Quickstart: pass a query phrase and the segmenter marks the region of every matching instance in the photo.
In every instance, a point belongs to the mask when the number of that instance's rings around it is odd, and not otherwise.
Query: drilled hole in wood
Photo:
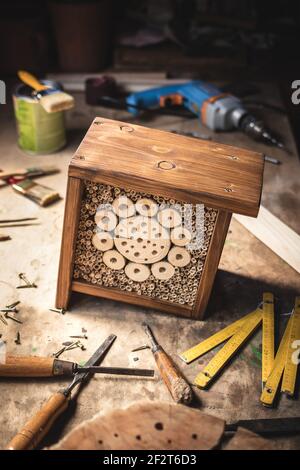
[[[142,238],[138,238],[137,241],[139,243],[143,242],[143,239]]]
[[[142,204],[142,209],[146,211],[149,211],[150,209],[150,208],[149,204],[144,204],[143,206]]]
[[[113,264],[117,262],[117,259],[113,257],[111,258],[110,259],[111,263],[113,263]]]
[[[154,426],[156,430],[162,431],[163,429],[163,423],[159,422],[156,422]]]
[[[137,268],[135,268],[134,271],[135,274],[137,274],[141,271]]]
[[[137,257],[141,254],[139,252],[135,252],[134,255],[136,257]]]
[[[196,440],[198,438],[197,434],[192,434],[192,439]]]
[[[155,250],[153,250],[152,253],[152,255],[157,255],[157,251]]]
[[[139,435],[138,435],[135,437],[137,438],[135,439],[140,441],[141,440],[141,436]]]
[[[118,438],[118,434],[116,433],[115,432],[114,437]]]
[[[104,216],[101,220],[102,223],[104,224],[108,224],[109,222],[109,218],[106,216]]]
[[[127,241],[122,241],[121,244],[122,246],[126,246],[127,245]]]
[[[160,161],[160,163],[159,161],[157,165],[158,167],[159,168],[165,170],[170,170],[176,167],[176,165],[170,161]]]
[[[180,260],[184,257],[180,254],[176,254],[176,259],[178,260]]]
[[[160,267],[159,270],[160,273],[163,273],[167,270],[163,267]]]
[[[121,211],[125,211],[128,207],[126,204],[122,204],[119,206],[119,210]]]
[[[101,239],[101,243],[105,244],[106,242],[107,244],[107,239]]]
[[[98,442],[101,446],[103,443],[103,441],[102,440],[98,440]]]

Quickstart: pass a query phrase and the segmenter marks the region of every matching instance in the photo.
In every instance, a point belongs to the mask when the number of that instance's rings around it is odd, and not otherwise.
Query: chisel
[[[51,395],[47,402],[42,407],[24,426],[11,440],[6,447],[7,450],[27,450],[36,448],[37,446],[50,429],[56,420],[68,407],[71,398],[71,393],[73,389],[89,379],[90,375],[88,372],[77,372],[69,385],[65,388]],[[100,363],[104,358],[116,338],[116,335],[109,335],[106,339],[90,358],[87,362],[85,366],[94,366]]]
[[[7,356],[5,363],[0,363],[0,377],[41,377],[64,376],[71,376],[79,372],[84,372],[119,375],[133,376],[150,377],[154,377],[154,370],[150,369],[129,368],[117,367],[81,366],[74,362],[48,357],[29,356],[25,357],[17,356]]]
[[[145,331],[149,338],[151,342],[151,348],[158,368],[162,378],[170,393],[175,402],[179,403],[188,404],[191,402],[193,396],[191,387],[187,382],[181,373],[178,368],[172,360],[158,343],[155,338],[149,326],[144,324]]]

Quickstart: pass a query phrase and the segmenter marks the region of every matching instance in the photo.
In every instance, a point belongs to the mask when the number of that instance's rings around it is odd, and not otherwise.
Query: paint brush
[[[43,165],[39,166],[35,166],[26,168],[19,168],[14,170],[0,171],[0,179],[5,180],[15,176],[34,177],[43,176],[47,175],[54,174],[60,171],[58,168],[52,165]]]
[[[66,110],[72,108],[74,105],[74,98],[70,95],[56,88],[52,88],[47,86],[43,84],[35,77],[31,74],[25,71],[21,70],[18,72],[18,76],[23,82],[31,87],[35,90],[35,95],[39,100],[40,104],[42,105],[46,112],[51,113]]]

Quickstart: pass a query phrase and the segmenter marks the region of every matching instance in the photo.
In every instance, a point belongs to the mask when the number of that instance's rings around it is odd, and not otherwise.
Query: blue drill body
[[[218,95],[221,93],[216,87],[199,81],[193,81],[191,82],[164,86],[130,94],[126,99],[126,102],[128,106],[128,111],[137,116],[139,113],[138,106],[149,109],[151,109],[159,107],[161,98],[168,98],[169,96],[180,95],[183,99],[183,105],[193,113],[200,116],[202,105],[208,98]],[[133,108],[129,106],[133,104]]]
[[[280,148],[284,148],[283,144],[266,128],[262,122],[258,120],[245,109],[240,99],[234,96],[223,92],[216,87],[199,80],[160,87],[134,93],[127,96],[126,101],[127,110],[135,116],[138,116],[142,110],[153,110],[171,105],[182,105],[198,117],[203,125],[214,131],[228,131],[234,129],[238,129],[244,132],[252,138],[276,146]]]

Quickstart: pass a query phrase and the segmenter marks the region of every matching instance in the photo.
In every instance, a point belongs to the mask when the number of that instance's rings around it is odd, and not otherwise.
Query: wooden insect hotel
[[[92,124],[70,163],[57,290],[56,307],[66,309],[70,299],[70,293],[74,291],[153,308],[192,318],[202,318],[209,298],[231,217],[233,212],[255,217],[258,213],[261,194],[264,162],[263,155],[252,151],[182,136],[162,131],[97,117]]]

